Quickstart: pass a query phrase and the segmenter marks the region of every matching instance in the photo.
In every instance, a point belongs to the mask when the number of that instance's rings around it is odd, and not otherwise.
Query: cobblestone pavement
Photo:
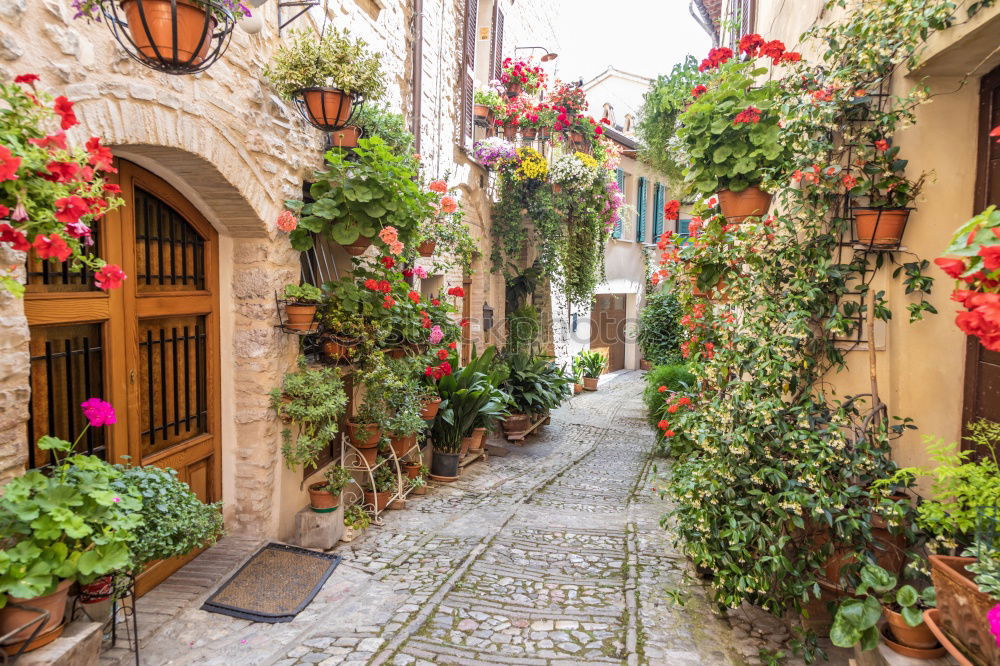
[[[665,506],[651,491],[653,468],[648,454],[653,436],[643,420],[640,373],[626,373],[603,382],[599,392],[579,395],[553,414],[552,423],[508,455],[473,464],[455,484],[433,484],[427,496],[411,500],[407,510],[388,512],[385,526],[370,529],[363,537],[336,549],[345,559],[312,604],[290,624],[257,624],[191,609],[169,623],[144,650],[144,664],[398,665],[458,664],[469,665],[653,664],[673,666],[758,664],[757,651],[763,644],[711,612],[700,585],[689,578],[689,564],[670,546],[670,535],[657,524]]]

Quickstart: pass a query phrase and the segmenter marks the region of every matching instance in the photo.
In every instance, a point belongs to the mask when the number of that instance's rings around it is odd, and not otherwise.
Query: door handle
[[[129,371],[129,378],[130,384],[134,385],[135,383],[135,371],[134,369]]]

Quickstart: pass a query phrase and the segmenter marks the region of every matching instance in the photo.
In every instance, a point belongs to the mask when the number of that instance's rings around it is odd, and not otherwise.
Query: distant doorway
[[[600,351],[608,357],[608,372],[625,369],[625,331],[627,294],[597,294],[592,308],[591,335],[590,346],[591,350]]]

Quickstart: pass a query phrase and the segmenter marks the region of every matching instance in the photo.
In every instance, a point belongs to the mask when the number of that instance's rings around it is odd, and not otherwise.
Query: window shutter
[[[636,239],[639,243],[644,241],[646,222],[646,178],[640,177],[637,184],[637,198],[636,207],[637,211],[636,232]]]
[[[492,31],[491,53],[492,70],[490,74],[490,79],[499,79],[501,74],[503,55],[504,19],[504,15],[500,8],[500,4],[498,1],[494,6]]]
[[[690,233],[689,229],[690,219],[679,219],[677,222],[677,235],[683,239],[689,238]]]
[[[623,227],[624,219],[621,213],[619,212],[615,221],[612,234],[612,238],[621,239],[623,232]],[[625,188],[624,180],[625,182],[624,172],[620,167],[616,171],[617,182],[619,189],[624,196]]]
[[[663,208],[665,202],[663,200],[663,187],[660,183],[656,183],[654,187],[654,205],[653,240],[658,241],[663,232],[664,213]]]
[[[478,0],[466,0],[465,28],[464,37],[462,67],[462,103],[460,123],[461,133],[460,145],[468,151],[472,149],[474,126],[474,92],[475,70],[475,52],[478,4]]]

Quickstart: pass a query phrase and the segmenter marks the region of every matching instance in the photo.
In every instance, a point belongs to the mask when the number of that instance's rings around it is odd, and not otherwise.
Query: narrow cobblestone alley
[[[729,624],[711,615],[699,586],[685,581],[686,562],[671,548],[669,535],[657,525],[664,503],[652,493],[651,434],[643,419],[641,374],[631,372],[605,381],[598,393],[584,393],[553,414],[552,424],[505,457],[492,457],[487,464],[476,464],[456,484],[435,486],[427,497],[412,500],[407,511],[388,512],[386,526],[370,529],[363,538],[337,548],[345,559],[310,607],[289,624],[256,624],[191,609],[165,627],[145,650],[145,664],[419,664],[661,664],[674,666],[741,664]]]

